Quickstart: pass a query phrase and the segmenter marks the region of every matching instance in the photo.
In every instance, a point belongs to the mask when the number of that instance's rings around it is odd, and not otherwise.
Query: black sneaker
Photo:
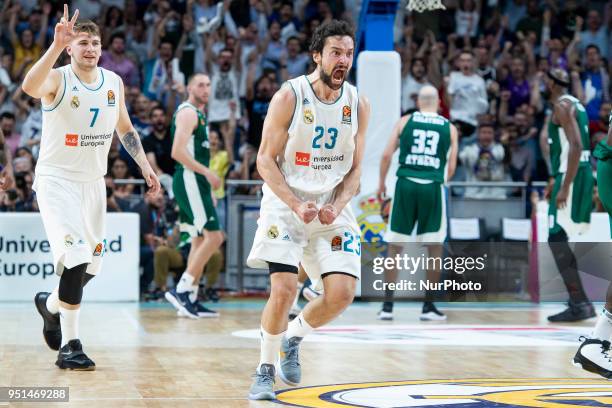
[[[441,312],[437,309],[433,302],[424,302],[422,309],[422,312],[420,316],[420,321],[443,321],[447,319],[447,316]]]
[[[77,338],[69,341],[66,345],[61,348],[58,354],[58,358],[55,364],[62,369],[68,369],[82,371],[91,371],[95,370],[95,364],[83,351],[81,342]]]
[[[570,300],[568,303],[568,308],[561,312],[557,314],[548,317],[549,322],[574,322],[588,319],[596,316],[596,314],[593,305],[588,301],[577,303],[575,303]]]
[[[38,292],[35,297],[35,305],[39,313],[43,319],[43,336],[45,341],[49,348],[56,351],[60,350],[61,340],[61,330],[59,313],[53,314],[47,309],[46,302],[51,293],[45,292]]]
[[[220,299],[220,297],[217,290],[213,288],[207,288],[205,292],[206,298],[210,301],[214,302],[215,303],[219,301]]]
[[[612,379],[612,356],[609,354],[611,342],[598,339],[589,339],[581,336],[580,340],[584,340],[573,359],[573,363],[574,365],[592,373],[594,373],[608,379]]]

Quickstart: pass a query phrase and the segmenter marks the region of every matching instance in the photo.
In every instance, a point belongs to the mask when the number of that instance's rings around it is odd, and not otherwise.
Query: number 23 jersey
[[[288,140],[283,154],[279,159],[280,168],[289,187],[299,195],[303,193],[317,195],[332,192],[352,167],[355,145],[355,138],[358,128],[358,96],[356,88],[347,82],[343,84],[338,99],[332,103],[326,103],[319,100],[305,75],[288,81],[296,97],[296,105],[288,132]]]

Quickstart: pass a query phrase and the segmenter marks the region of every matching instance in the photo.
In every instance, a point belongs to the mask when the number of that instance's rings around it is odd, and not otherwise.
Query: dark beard
[[[320,73],[320,77],[323,82],[324,83],[330,88],[333,90],[337,90],[341,88],[344,82],[344,78],[342,82],[342,83],[338,85],[334,85],[332,82],[332,78],[333,72],[332,70],[332,75],[328,75],[328,74],[324,72],[323,68],[321,66]]]

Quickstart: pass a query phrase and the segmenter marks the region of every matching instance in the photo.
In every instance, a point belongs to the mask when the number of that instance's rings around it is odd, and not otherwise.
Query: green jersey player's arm
[[[566,172],[561,189],[557,197],[557,205],[560,209],[565,207],[565,202],[569,193],[569,188],[576,175],[579,165],[581,153],[583,148],[577,121],[575,117],[575,107],[573,103],[567,100],[561,100],[554,105],[554,111],[552,120],[562,127],[569,143],[569,148]]]
[[[458,153],[458,131],[454,125],[450,124],[450,153],[448,161],[448,165],[446,177],[447,182],[448,180],[449,182],[454,175],[456,170]]]
[[[399,147],[399,140],[402,129],[405,127],[411,115],[405,115],[398,120],[394,126],[381,158],[379,176],[379,185],[377,195],[379,200],[382,200],[386,194],[386,183],[385,181],[391,164],[392,158],[395,152]]]
[[[117,122],[116,129],[120,141],[126,150],[138,165],[146,182],[150,189],[149,192],[152,196],[160,191],[160,183],[155,173],[147,159],[138,134],[133,125],[129,116],[125,101],[125,94],[123,82],[119,77],[120,93],[119,117]]]
[[[365,143],[365,137],[369,123],[370,111],[370,105],[369,101],[364,95],[359,96],[358,113],[358,130],[355,139],[355,147],[353,157],[352,167],[336,188],[336,195],[333,204],[339,214],[356,194],[359,188],[361,177],[361,165]]]
[[[219,178],[207,167],[197,161],[189,151],[187,146],[194,132],[198,125],[198,116],[195,110],[190,108],[183,108],[176,113],[174,138],[171,153],[171,157],[182,165],[187,169],[204,176],[214,189],[218,188],[220,184]]]
[[[296,97],[289,83],[286,83],[273,97],[270,103],[268,111],[264,121],[261,144],[257,157],[257,168],[262,178],[269,187],[274,193],[278,197],[294,211],[302,204],[302,201],[292,192],[287,183],[278,166],[277,157],[282,156],[288,139],[288,132],[294,112],[296,104]]]

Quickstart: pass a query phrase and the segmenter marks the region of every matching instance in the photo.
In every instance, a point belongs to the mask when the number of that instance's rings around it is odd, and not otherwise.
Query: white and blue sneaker
[[[303,338],[301,337],[293,337],[289,339],[283,337],[281,344],[279,366],[279,375],[283,382],[291,386],[297,386],[301,380],[301,367],[299,361],[299,345]]]
[[[608,341],[597,339],[590,339],[582,336],[580,339],[582,343],[574,357],[572,362],[574,366],[581,368],[592,373],[597,374],[607,379],[612,379],[612,360],[611,343]]]
[[[249,392],[249,400],[275,400],[275,395],[273,388],[275,381],[275,367],[271,364],[262,364],[256,371],[254,375],[254,380]]]
[[[192,303],[194,307],[197,312],[199,318],[204,318],[218,317],[220,316],[219,312],[209,309],[197,301]],[[190,317],[180,310],[177,311],[177,316],[182,317]]]
[[[176,308],[178,312],[183,314],[184,316],[189,317],[195,319],[199,318],[198,312],[196,306],[190,301],[189,296],[190,292],[176,292],[176,289],[171,289],[165,293],[166,300],[172,304]]]

